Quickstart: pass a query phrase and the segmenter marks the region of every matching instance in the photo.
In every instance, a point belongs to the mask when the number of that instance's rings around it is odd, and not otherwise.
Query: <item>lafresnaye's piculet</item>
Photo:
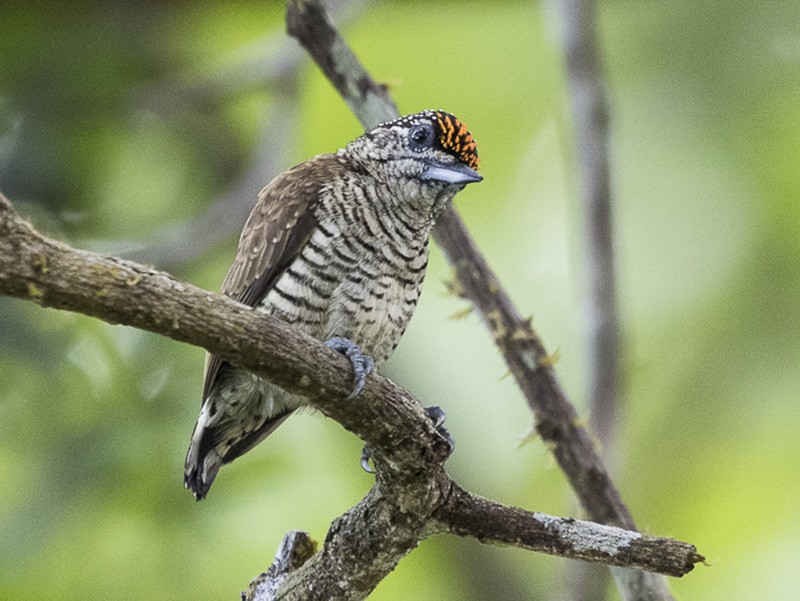
[[[427,264],[430,231],[441,212],[466,184],[480,181],[476,143],[464,124],[452,115],[441,111],[426,111],[377,125],[334,154],[322,154],[294,167],[272,180],[261,192],[241,234],[236,257],[222,285],[223,294],[295,326],[349,357],[354,368],[354,395],[360,392],[367,374],[392,354],[407,326],[419,298]],[[220,467],[252,449],[304,403],[304,399],[211,354],[206,363],[202,408],[192,438],[185,464],[185,483],[198,500],[205,497]]]

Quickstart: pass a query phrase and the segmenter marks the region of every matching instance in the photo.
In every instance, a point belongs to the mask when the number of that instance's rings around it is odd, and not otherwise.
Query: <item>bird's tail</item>
[[[214,447],[208,443],[210,439],[209,433],[201,422],[202,414],[195,427],[185,461],[184,480],[185,487],[190,490],[198,501],[205,498],[223,462],[222,458]]]
[[[295,408],[285,408],[280,412],[265,419],[252,430],[238,433],[238,438],[232,436],[227,423],[210,424],[204,406],[194,430],[185,461],[184,484],[193,494],[198,501],[205,498],[221,466],[230,462],[253,448],[271,433],[293,412]]]

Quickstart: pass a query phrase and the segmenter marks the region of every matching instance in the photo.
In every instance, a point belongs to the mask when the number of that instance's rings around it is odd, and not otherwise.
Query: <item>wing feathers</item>
[[[256,204],[246,222],[241,235],[236,256],[223,283],[222,293],[248,306],[255,307],[262,301],[276,280],[291,263],[312,235],[317,223],[314,213],[323,185],[340,174],[345,168],[336,155],[320,155],[287,171],[273,180],[261,190]],[[219,375],[222,363],[217,356],[211,355],[207,363],[203,395],[203,401],[208,397]]]

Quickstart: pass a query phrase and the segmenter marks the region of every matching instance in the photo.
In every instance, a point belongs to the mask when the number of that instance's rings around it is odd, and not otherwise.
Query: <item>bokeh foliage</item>
[[[602,35],[613,113],[612,145],[626,390],[613,472],[638,523],[649,532],[694,542],[712,562],[671,585],[685,599],[794,599],[800,587],[800,522],[798,363],[800,359],[800,4],[787,0],[763,3],[617,0],[602,4]],[[321,540],[331,519],[358,501],[373,480],[358,467],[359,442],[330,420],[305,413],[292,418],[260,448],[223,470],[208,500],[198,505],[181,486],[183,456],[200,403],[202,352],[155,336],[0,298],[0,599],[230,598],[268,564],[284,531],[304,528]],[[146,245],[160,228],[200,213],[244,171],[265,115],[276,102],[268,90],[250,89],[220,100],[148,93],[158,84],[222,72],[233,58],[258,52],[262,39],[282,35],[282,3],[0,3],[0,186],[39,227],[78,246],[115,251]],[[478,140],[485,182],[458,195],[459,209],[501,278],[552,349],[560,349],[559,372],[572,398],[581,406],[585,381],[581,327],[581,223],[556,14],[546,2],[373,2],[344,32],[374,76],[389,83],[402,112],[444,107],[466,120]],[[578,512],[564,480],[539,440],[518,446],[530,429],[530,414],[476,317],[448,319],[465,305],[445,292],[450,272],[437,252],[413,324],[385,372],[430,404],[442,405],[458,445],[449,467],[461,484],[498,500],[560,515]],[[440,536],[421,544],[374,593],[373,599],[555,599],[561,586],[564,561]],[[291,140],[293,162],[338,148],[360,132],[356,121],[314,67],[306,66],[300,81],[300,118]],[[235,237],[175,270],[178,276],[216,290],[234,250]]]

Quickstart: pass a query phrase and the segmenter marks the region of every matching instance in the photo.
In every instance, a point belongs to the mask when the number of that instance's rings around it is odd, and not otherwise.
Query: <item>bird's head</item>
[[[431,191],[436,195],[443,190],[452,190],[453,194],[469,183],[478,182],[483,179],[477,172],[479,160],[475,140],[462,122],[451,114],[437,110],[428,110],[383,123],[364,134],[348,145],[345,152],[364,169],[382,181],[401,186],[410,184],[414,188]]]

